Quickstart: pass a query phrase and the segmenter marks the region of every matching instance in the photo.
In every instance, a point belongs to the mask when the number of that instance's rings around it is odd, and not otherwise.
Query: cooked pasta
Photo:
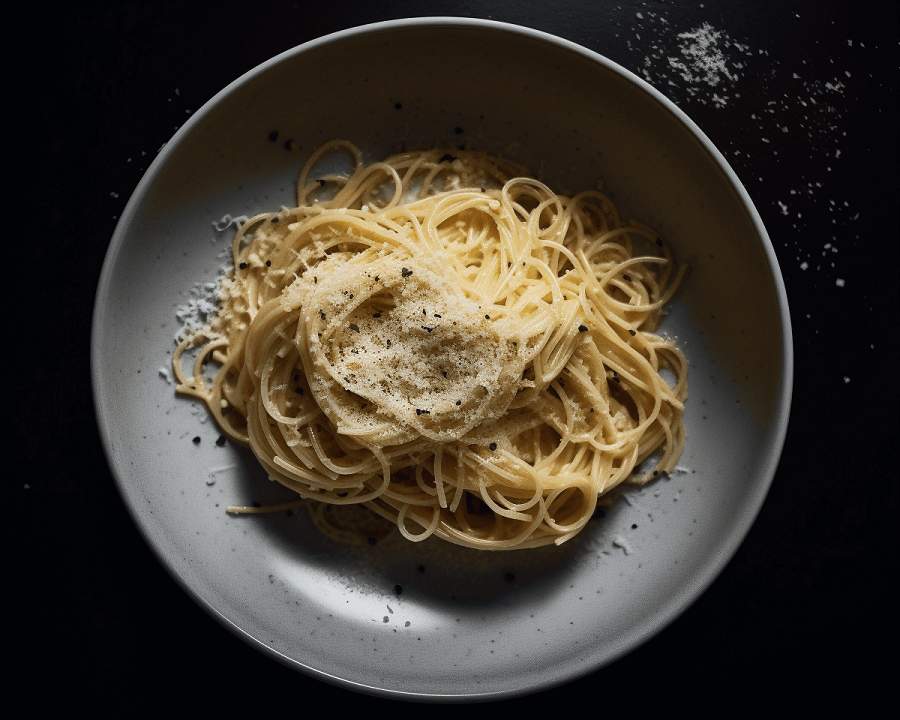
[[[672,341],[655,334],[663,310],[685,272],[654,232],[638,223],[623,224],[610,200],[596,189],[568,197],[555,193],[515,164],[469,150],[407,152],[367,165],[357,147],[338,139],[315,151],[299,175],[296,206],[253,217],[241,225],[232,244],[233,265],[222,279],[218,311],[207,327],[182,339],[172,358],[180,392],[203,400],[228,438],[250,448],[269,476],[299,496],[278,508],[316,501],[319,515],[327,505],[361,505],[396,524],[403,536],[416,542],[432,535],[457,544],[484,549],[513,549],[563,542],[578,533],[621,482],[641,483],[673,468],[686,441],[682,413],[687,390],[685,357]],[[347,172],[315,175],[323,159],[347,156]],[[257,508],[228,508],[233,512],[256,512]]]

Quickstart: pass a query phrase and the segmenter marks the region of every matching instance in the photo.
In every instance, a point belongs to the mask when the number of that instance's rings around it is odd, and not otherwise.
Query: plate
[[[671,622],[705,590],[731,558],[755,519],[775,473],[787,426],[793,371],[790,323],[786,296],[771,243],[750,198],[725,160],[698,128],[666,98],[626,70],[593,52],[541,32],[491,21],[421,17],[366,26],[318,39],[271,59],[225,88],[184,124],[148,169],[122,215],[108,251],[96,297],[92,336],[92,380],[100,431],[112,472],[134,521],[170,575],[210,614],[253,646],[291,667],[345,687],[397,698],[452,701],[509,697],[551,687],[598,669],[636,648]],[[642,488],[633,488],[575,539],[559,547],[496,553],[477,552],[432,539],[414,544],[398,538],[356,548],[335,544],[316,533],[303,512],[234,517],[225,512],[226,505],[285,500],[285,490],[268,480],[250,453],[224,442],[203,408],[175,394],[170,368],[175,335],[225,265],[232,232],[227,219],[294,204],[294,184],[304,160],[317,146],[337,136],[350,140],[375,159],[399,150],[452,144],[500,154],[527,165],[557,191],[579,191],[602,179],[621,213],[656,228],[691,269],[661,329],[678,340],[690,362],[686,449],[675,472]]]

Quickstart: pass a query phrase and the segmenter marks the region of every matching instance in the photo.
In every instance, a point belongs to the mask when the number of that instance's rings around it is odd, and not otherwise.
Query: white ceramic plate
[[[374,25],[322,38],[274,58],[233,83],[192,116],[154,161],[131,199],[112,240],[97,293],[92,342],[92,371],[98,419],[110,465],[135,522],[168,571],[203,608],[252,645],[295,668],[344,686],[399,697],[459,699],[509,696],[552,686],[604,666],[650,638],[695,600],[728,562],[752,524],[775,472],[786,429],[793,374],[787,301],[771,244],[747,193],[710,141],[671,103],[639,79],[593,52],[536,31],[484,21],[420,19]],[[397,150],[448,142],[504,154],[529,166],[555,188],[574,192],[604,179],[621,211],[658,229],[692,269],[662,330],[678,337],[690,361],[687,446],[676,474],[629,493],[605,516],[561,548],[481,554],[432,540],[416,545],[399,540],[353,549],[332,544],[311,529],[305,514],[231,517],[225,506],[286,497],[245,452],[215,443],[219,432],[194,403],[178,397],[165,377],[179,323],[175,316],[196,284],[216,280],[231,234],[213,229],[217,219],[292,205],[298,169],[312,149],[335,136],[351,140],[375,158]]]

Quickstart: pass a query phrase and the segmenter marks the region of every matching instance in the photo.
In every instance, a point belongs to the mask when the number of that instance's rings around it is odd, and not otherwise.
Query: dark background
[[[128,697],[128,711],[159,702],[195,702],[211,712],[244,700],[259,701],[258,712],[305,711],[307,701],[335,702],[330,711],[414,709],[327,685],[290,670],[246,645],[211,619],[167,575],[132,524],[107,468],[93,414],[89,370],[89,340],[93,298],[107,246],[130,194],[158,151],[181,124],[219,90],[269,57],[323,34],[370,22],[420,15],[453,15],[495,19],[547,31],[595,50],[651,82],[687,113],[722,151],[756,203],[780,261],[792,314],[796,371],[791,420],[778,473],[757,521],[733,560],[707,592],[666,630],[617,663],[564,686],[487,708],[502,712],[528,708],[568,712],[585,698],[594,712],[698,711],[760,703],[772,710],[863,700],[880,688],[896,661],[878,659],[877,647],[893,655],[898,626],[889,604],[896,570],[898,400],[894,362],[898,315],[897,9],[868,10],[864,4],[822,0],[742,2],[429,1],[312,3],[259,0],[251,3],[125,3],[43,10],[16,26],[11,71],[24,87],[6,100],[20,133],[11,137],[26,212],[9,230],[16,252],[11,265],[31,281],[6,299],[25,352],[15,349],[13,451],[18,463],[7,507],[19,528],[13,540],[13,690],[27,688],[39,702],[98,708]],[[680,35],[706,24],[717,30],[728,73],[718,85],[685,81],[666,58],[679,56]]]

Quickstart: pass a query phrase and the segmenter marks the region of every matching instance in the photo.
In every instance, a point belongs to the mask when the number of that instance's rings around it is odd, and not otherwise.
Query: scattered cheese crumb
[[[226,214],[219,220],[212,223],[216,230],[221,232],[226,230],[229,226],[234,225],[238,228],[250,218],[244,215],[235,217],[233,217],[229,214]]]
[[[631,549],[627,542],[622,537],[617,535],[613,540],[613,544],[621,548],[627,556],[631,553]]]
[[[206,482],[207,487],[214,485],[217,480],[219,475],[226,473],[234,469],[234,464],[222,467],[214,468],[210,468]]]

